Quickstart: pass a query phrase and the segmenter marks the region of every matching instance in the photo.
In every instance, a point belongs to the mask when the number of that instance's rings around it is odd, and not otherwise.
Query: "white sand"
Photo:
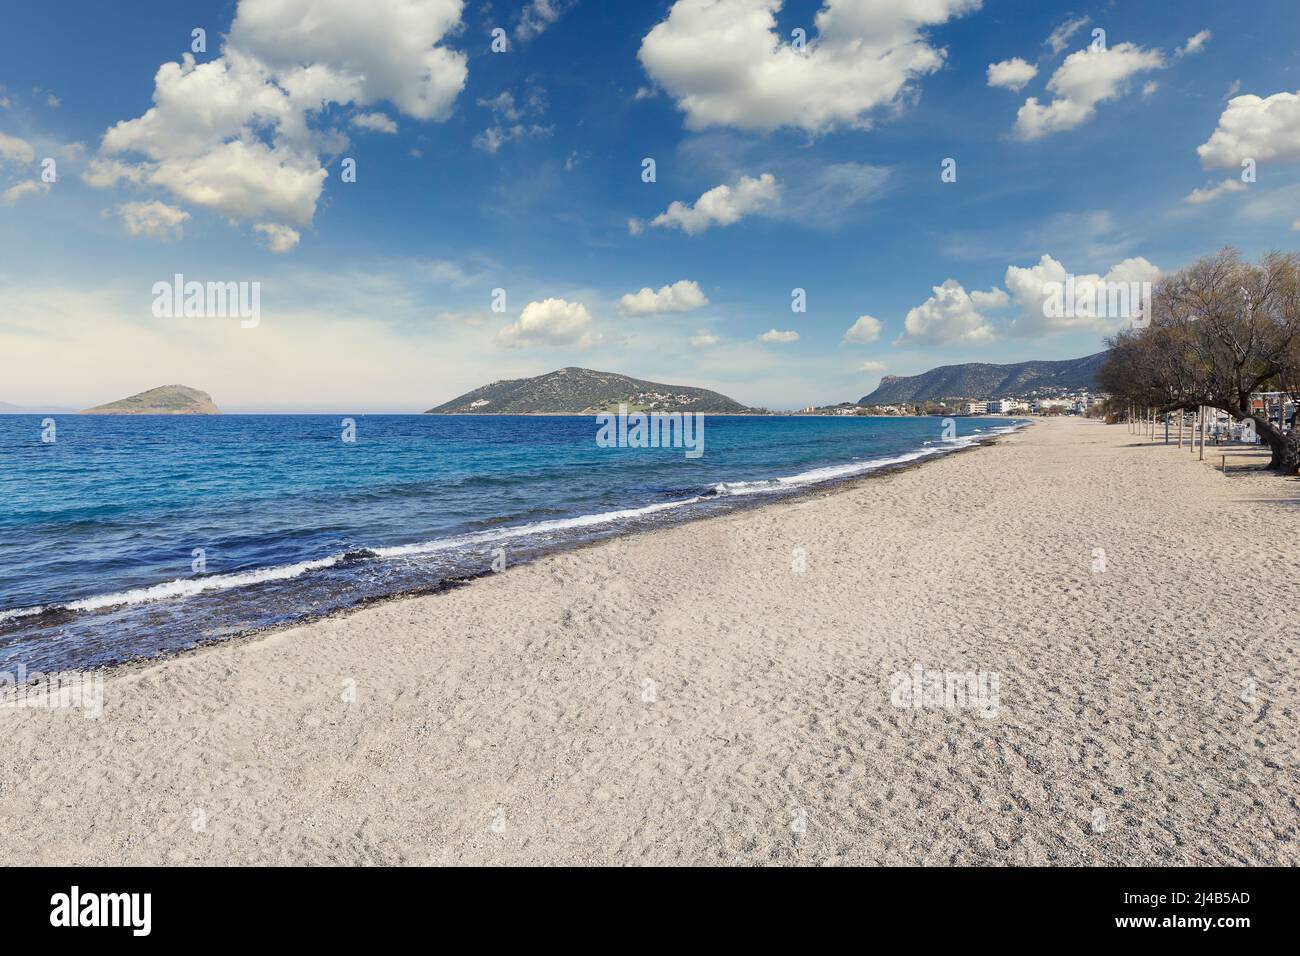
[[[0,712],[0,824],[8,863],[1056,863],[1299,863],[1298,836],[1300,486],[1270,475],[1222,475],[1175,448],[1136,446],[1124,427],[1072,420],[1044,422],[1001,443],[821,496],[613,542],[516,568],[450,594],[384,603],[349,615],[205,650],[109,679],[99,720],[71,711]],[[917,664],[939,671],[982,671],[998,675],[998,713],[891,705],[891,674]],[[806,572],[792,571],[792,551],[806,549]]]

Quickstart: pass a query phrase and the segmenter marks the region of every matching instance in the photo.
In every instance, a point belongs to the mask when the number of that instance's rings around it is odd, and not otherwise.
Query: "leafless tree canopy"
[[[1240,420],[1253,420],[1257,432],[1273,451],[1270,466],[1294,475],[1300,467],[1300,441],[1293,427],[1289,435],[1251,407],[1251,393],[1280,389],[1300,398],[1300,255],[1271,252],[1255,264],[1244,262],[1234,249],[1226,249],[1158,282],[1153,295],[1153,313],[1149,327],[1124,331],[1109,341],[1112,355],[1099,374],[1100,385],[1112,395],[1115,406],[1149,408],[1161,413],[1204,405],[1222,410]]]

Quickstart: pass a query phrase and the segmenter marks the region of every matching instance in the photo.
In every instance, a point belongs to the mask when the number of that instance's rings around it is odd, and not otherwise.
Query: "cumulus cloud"
[[[27,180],[18,183],[4,191],[3,196],[4,203],[11,205],[19,200],[28,196],[41,195],[49,192],[49,184],[38,180]]]
[[[871,344],[879,339],[883,323],[869,315],[861,315],[845,333],[842,341],[860,344]]]
[[[1011,334],[1024,337],[1059,331],[1084,330],[1108,334],[1128,325],[1141,302],[1128,298],[1130,315],[1109,314],[1107,285],[1154,282],[1160,278],[1160,270],[1145,258],[1133,257],[1115,264],[1105,275],[1091,274],[1074,275],[1075,304],[1071,314],[1052,316],[1046,314],[1045,303],[1052,287],[1063,288],[1070,276],[1063,264],[1049,255],[1043,255],[1038,264],[1027,268],[1009,266],[1005,276],[1005,285],[1022,311],[1010,326]]]
[[[887,365],[878,361],[865,361],[860,367],[859,371],[868,373],[872,375],[879,375],[884,373],[887,369]]]
[[[970,293],[955,279],[950,278],[941,285],[933,287],[931,297],[907,313],[903,332],[896,344],[940,345],[949,343],[978,344],[989,342],[997,337],[992,322],[980,312],[981,303],[987,308],[1006,303],[1006,294],[998,290]]]
[[[1018,91],[1037,75],[1038,68],[1021,58],[1016,57],[989,65],[987,69],[987,84],[991,87],[998,87]]]
[[[689,339],[689,343],[692,347],[699,348],[706,348],[717,344],[720,340],[719,336],[705,329],[700,329]]]
[[[800,337],[797,331],[789,330],[783,330],[771,329],[758,336],[758,340],[766,343],[783,344],[792,343],[798,341]]]
[[[1242,191],[1246,190],[1246,185],[1238,179],[1230,177],[1211,187],[1201,188],[1196,188],[1183,199],[1186,204],[1197,205],[1209,202],[1229,193]]]
[[[519,319],[499,332],[497,338],[499,344],[509,348],[544,346],[568,346],[587,347],[599,340],[590,328],[592,317],[583,304],[556,298],[549,298],[539,302],[529,302],[522,311]]]
[[[460,23],[464,0],[371,0],[363,5],[350,0],[241,0],[230,34],[229,47],[250,53],[273,70],[300,105],[316,108],[328,101],[366,106],[381,101],[391,102],[403,113],[421,120],[446,119],[467,77],[466,55],[438,46]]]
[[[696,310],[710,303],[696,281],[681,280],[670,285],[665,285],[656,292],[649,287],[643,288],[638,292],[623,295],[620,300],[620,309],[629,316],[640,316],[671,313],[683,313]]]
[[[776,16],[784,0],[676,0],[666,17],[643,38],[638,58],[654,82],[676,100],[691,130],[721,125],[762,132],[790,126],[816,134],[837,127],[869,128],[874,110],[899,107],[915,80],[941,68],[946,52],[933,46],[922,31],[979,8],[982,0],[824,0],[804,50],[797,50],[777,30]]]
[[[1221,168],[1240,168],[1243,159],[1251,158],[1258,162],[1300,162],[1300,90],[1296,93],[1280,92],[1264,98],[1254,95],[1237,96],[1230,100],[1220,117],[1216,129],[1207,142],[1196,148],[1203,166],[1208,169]]]
[[[150,202],[130,202],[118,206],[117,211],[129,233],[134,236],[144,236],[167,241],[181,238],[183,223],[190,218],[190,214],[179,208],[157,201]]]
[[[774,176],[764,172],[757,179],[743,175],[734,186],[720,185],[703,193],[693,205],[674,200],[666,210],[651,221],[651,225],[658,227],[676,227],[692,235],[702,232],[714,225],[729,226],[748,214],[768,209],[776,205],[780,198],[780,187]]]
[[[100,156],[84,176],[90,184],[107,188],[122,181],[164,189],[180,200],[210,209],[234,221],[263,220],[286,228],[310,225],[327,175],[320,155],[340,151],[347,142],[337,131],[314,129],[309,121],[331,104],[365,107],[384,101],[417,120],[445,120],[467,77],[466,56],[438,46],[459,24],[464,0],[379,0],[361,5],[348,0],[240,0],[221,56],[200,64],[189,54],[159,67],[154,81],[153,104],[142,116],[117,123],[104,134]],[[362,113],[353,122],[360,127],[386,131],[392,120],[380,113]]]
[[[1047,87],[1055,96],[1046,106],[1033,97],[1028,98],[1018,111],[1015,132],[1020,139],[1031,140],[1053,133],[1073,129],[1092,117],[1098,104],[1120,97],[1127,88],[1129,79],[1139,73],[1163,68],[1166,62],[1160,50],[1147,50],[1131,43],[1122,43],[1109,47],[1083,49],[1070,54],[1049,80]]]
[[[1188,39],[1185,44],[1176,51],[1176,55],[1180,57],[1195,54],[1202,52],[1212,35],[1210,30],[1202,30]]]
[[[273,253],[282,254],[292,251],[299,244],[300,236],[298,231],[285,225],[274,223],[258,223],[253,226],[254,233],[258,234],[263,245]]]
[[[1065,21],[1056,27],[1045,41],[1045,45],[1049,47],[1053,54],[1059,54],[1067,47],[1072,36],[1089,22],[1089,18],[1085,16],[1080,18],[1070,19]]]
[[[0,162],[6,162],[18,165],[24,165],[33,162],[35,158],[35,152],[31,144],[21,138],[10,136],[0,132]]]
[[[395,134],[398,130],[397,124],[388,115],[378,112],[368,112],[355,115],[350,121],[353,126],[365,130],[390,134]]]

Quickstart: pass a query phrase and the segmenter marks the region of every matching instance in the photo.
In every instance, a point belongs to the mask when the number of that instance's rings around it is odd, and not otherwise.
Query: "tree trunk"
[[[1284,475],[1293,476],[1300,473],[1300,430],[1294,428],[1285,436],[1280,456],[1275,452],[1275,458],[1279,459],[1278,466]]]
[[[1256,432],[1263,441],[1269,446],[1271,453],[1271,460],[1267,467],[1271,470],[1279,470],[1287,474],[1294,474],[1297,469],[1293,458],[1290,470],[1287,470],[1287,437],[1265,417],[1258,415],[1249,415],[1250,420],[1254,423]]]

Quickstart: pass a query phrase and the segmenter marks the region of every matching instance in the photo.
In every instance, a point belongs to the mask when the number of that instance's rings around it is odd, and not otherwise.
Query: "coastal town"
[[[829,406],[812,406],[802,409],[796,414],[807,415],[870,416],[952,416],[1077,415],[1100,414],[1108,395],[1082,391],[1074,393],[973,399],[954,398],[937,401],[874,405],[847,402]]]

